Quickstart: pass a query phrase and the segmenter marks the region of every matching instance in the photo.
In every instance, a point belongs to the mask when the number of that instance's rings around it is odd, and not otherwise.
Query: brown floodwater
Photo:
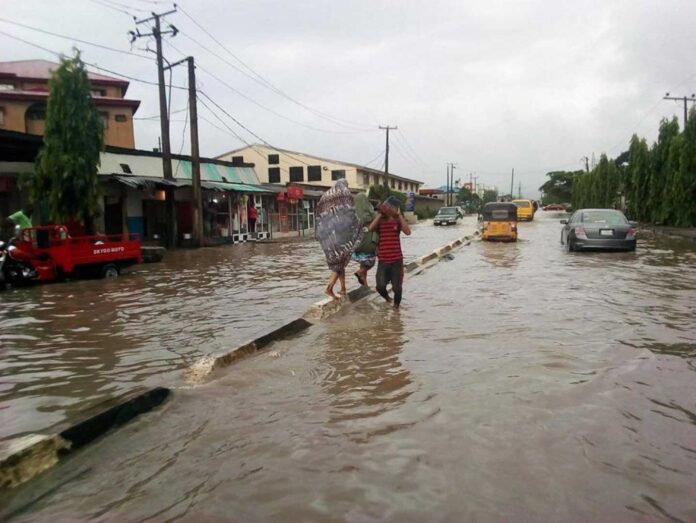
[[[0,439],[41,430],[58,422],[74,419],[86,408],[138,386],[174,385],[181,382],[181,371],[207,355],[223,352],[302,315],[312,304],[321,298],[328,273],[320,247],[316,241],[294,241],[282,243],[256,243],[167,253],[164,263],[142,265],[114,280],[79,281],[11,290],[0,294]],[[413,235],[403,242],[407,257],[419,256],[472,230],[473,220],[469,217],[467,223],[451,228],[437,228],[425,224],[414,227]],[[349,288],[358,283],[349,275]]]
[[[363,300],[305,331],[229,368],[205,385],[176,390],[170,402],[62,462],[59,466],[4,498],[5,516],[17,521],[416,521],[696,521],[696,253],[692,244],[652,238],[640,239],[637,253],[565,253],[559,244],[560,228],[555,213],[539,213],[536,221],[520,225],[520,241],[515,244],[474,243],[405,282],[404,301],[398,314],[375,297]],[[192,322],[181,318],[182,331]]]

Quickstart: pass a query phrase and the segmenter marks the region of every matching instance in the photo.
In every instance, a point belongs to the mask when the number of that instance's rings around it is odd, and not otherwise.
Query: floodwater
[[[206,355],[223,352],[302,315],[313,303],[324,297],[323,289],[329,274],[319,244],[314,241],[294,241],[283,243],[256,243],[168,253],[163,263],[142,265],[114,280],[79,281],[0,292],[0,439],[40,430],[62,421],[75,419],[86,408],[139,386],[175,385],[182,382],[182,372]],[[406,258],[418,256],[473,230],[474,221],[469,217],[465,223],[449,228],[433,227],[431,223],[415,226],[411,237],[404,240]],[[358,284],[349,273],[349,289]]]
[[[229,368],[207,385],[177,390],[166,406],[116,431],[5,498],[6,514],[17,521],[401,521],[696,521],[696,254],[691,243],[641,238],[636,253],[565,253],[559,244],[560,227],[555,214],[540,212],[536,221],[521,225],[518,244],[473,243],[405,282],[403,309],[397,314],[377,297],[365,299],[305,331]]]

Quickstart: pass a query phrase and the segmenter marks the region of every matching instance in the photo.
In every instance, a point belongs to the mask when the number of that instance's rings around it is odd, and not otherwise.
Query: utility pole
[[[512,168],[511,185],[510,194],[511,202],[514,197],[513,195],[514,193],[514,168]]]
[[[387,176],[389,171],[389,130],[397,130],[398,126],[391,127],[388,125],[385,126],[379,126],[379,129],[386,130],[386,138],[385,161],[385,168],[384,173],[385,177],[384,184],[388,186]]]
[[[193,210],[192,216],[193,220],[192,238],[194,247],[201,247],[203,244],[203,230],[202,209],[201,186],[200,163],[197,110],[197,94],[195,74],[195,63],[193,57],[188,57],[170,65],[165,69],[170,69],[186,62],[188,67],[188,84],[190,127],[192,176]]]
[[[683,101],[683,110],[684,130],[687,124],[688,118],[688,113],[687,102],[696,103],[696,94],[693,94],[689,97],[685,96],[681,97],[672,97],[668,91],[662,99],[668,100]]]
[[[474,194],[477,194],[477,181],[479,178],[479,176],[474,176],[473,179],[473,188]]]
[[[451,194],[454,186],[454,170],[456,167],[456,163],[447,163],[447,172],[446,195],[446,205],[450,206],[454,203],[454,199]]]
[[[162,32],[160,19],[176,12],[176,8],[163,13],[152,13],[152,17],[136,21],[136,26],[154,20],[154,26],[151,33],[141,33],[137,28],[135,32],[130,31],[132,43],[138,38],[153,36],[156,42],[156,48],[159,90],[160,119],[161,129],[163,172],[165,180],[173,180],[173,175],[171,159],[171,151],[165,80],[164,75],[164,60],[162,52],[162,35],[167,34],[174,36],[178,33],[178,29],[170,24],[168,30]],[[167,220],[167,247],[175,245],[176,233],[176,226],[173,188],[168,188],[166,192]]]
[[[522,198],[521,189],[521,183],[519,183],[518,186],[518,198],[520,199]]]
[[[446,163],[446,183],[445,188],[446,186],[445,199],[445,206],[449,206],[449,194],[450,172],[450,163]]]

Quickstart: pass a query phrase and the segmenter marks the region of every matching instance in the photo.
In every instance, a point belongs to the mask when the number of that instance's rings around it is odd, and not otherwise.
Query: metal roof
[[[48,80],[51,78],[53,71],[59,67],[59,64],[47,60],[40,59],[36,60],[25,60],[0,62],[0,76],[12,76],[20,78]],[[112,77],[91,72],[87,72],[88,79],[93,82],[102,83],[116,84],[128,86],[129,82],[120,78]]]

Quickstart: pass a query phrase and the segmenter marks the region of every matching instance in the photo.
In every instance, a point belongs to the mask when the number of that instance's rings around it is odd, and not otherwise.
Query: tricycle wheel
[[[119,275],[119,267],[114,264],[107,264],[102,268],[101,273],[102,277],[108,279],[117,278]]]

